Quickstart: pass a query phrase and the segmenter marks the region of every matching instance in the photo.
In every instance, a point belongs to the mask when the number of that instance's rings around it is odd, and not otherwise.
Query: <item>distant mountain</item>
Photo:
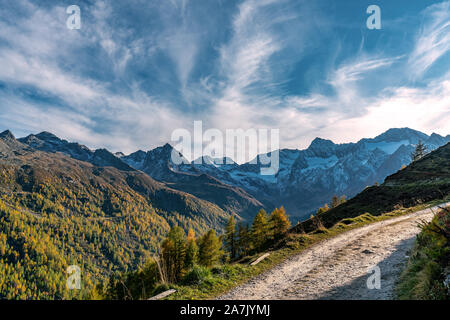
[[[42,132],[36,135],[30,135],[24,138],[17,139],[22,143],[27,145],[32,148],[37,150],[55,153],[58,152],[65,154],[77,160],[86,161],[99,166],[111,166],[121,170],[130,171],[134,169],[118,159],[119,158],[104,148],[93,151],[83,145],[66,141],[59,138],[53,134],[48,132]]]
[[[15,138],[11,131],[7,130],[1,133],[0,134],[0,139],[2,139],[4,143],[7,143],[11,141],[15,141]]]
[[[214,160],[208,158],[207,162],[198,166],[192,164],[186,159],[169,144],[165,144],[164,146],[156,148],[147,152],[138,151],[127,156],[121,157],[121,160],[133,167],[146,173],[153,178],[166,183],[172,188],[192,194],[201,199],[209,201],[216,204],[227,212],[234,213],[246,219],[252,219],[259,209],[265,206],[262,203],[246,192],[244,189],[224,183],[219,178],[215,178],[210,174],[215,173],[217,166],[213,165]],[[183,163],[181,164],[175,164],[172,160],[172,153],[177,153]]]
[[[155,179],[162,181],[171,182],[176,181],[179,179],[177,174],[181,173],[180,167],[181,165],[175,164],[172,160],[172,152],[176,152],[171,145],[167,143],[164,146],[156,148],[148,152],[138,151],[127,156],[121,157],[121,160],[128,164],[136,169],[143,171]],[[177,152],[181,159],[185,164],[190,162],[182,156],[181,153]],[[200,172],[193,169],[193,173],[201,174]]]
[[[450,194],[450,143],[447,144],[435,150],[401,170],[387,177],[384,183],[378,186],[372,186],[367,188],[348,201],[322,214],[321,219],[325,227],[329,227],[341,220],[347,218],[352,218],[367,212],[373,215],[379,215],[401,207],[408,207],[438,199],[443,199]],[[313,221],[310,219],[293,228],[293,231],[311,231],[315,228]]]

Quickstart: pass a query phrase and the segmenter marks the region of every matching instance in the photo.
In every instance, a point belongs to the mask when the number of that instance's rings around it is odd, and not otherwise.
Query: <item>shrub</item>
[[[187,285],[196,285],[200,284],[210,278],[212,274],[209,268],[203,266],[195,265],[185,276],[183,280],[183,283]]]

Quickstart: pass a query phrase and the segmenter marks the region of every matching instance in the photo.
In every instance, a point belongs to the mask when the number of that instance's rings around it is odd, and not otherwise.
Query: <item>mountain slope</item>
[[[119,164],[124,170],[119,170],[114,166],[100,166],[76,160],[63,154],[56,154],[34,150],[22,144],[11,135],[7,135],[8,141],[0,135],[0,143],[7,147],[0,149],[2,157],[0,164],[9,178],[2,181],[1,188],[13,192],[32,192],[39,191],[42,186],[50,186],[54,188],[63,188],[93,196],[95,203],[78,203],[88,207],[92,205],[97,207],[101,204],[102,215],[114,215],[115,209],[108,206],[109,197],[120,193],[133,198],[133,202],[138,203],[143,202],[147,203],[152,207],[168,214],[173,212],[197,221],[198,225],[196,228],[220,227],[228,215],[215,205],[197,198],[189,194],[172,189],[142,173],[133,169],[125,164],[126,168]],[[100,153],[103,159],[108,159],[111,153],[98,150],[93,154]],[[208,215],[214,216],[206,220],[214,222],[213,226],[201,220]],[[120,160],[114,157],[108,161],[104,161],[109,164]],[[129,201],[124,197],[121,201]]]
[[[178,182],[168,183],[168,186],[175,189],[189,193],[199,198],[210,202],[216,204],[226,212],[234,213],[250,222],[254,216],[264,205],[242,189],[225,184],[217,179],[205,174],[202,174],[198,176],[189,176],[182,181]]]
[[[1,252],[0,273],[4,280],[0,285],[0,298],[5,297],[13,298],[22,297],[46,298],[65,297],[69,294],[65,286],[65,271],[68,265],[78,265],[82,269],[84,282],[89,287],[89,279],[105,277],[112,271],[123,271],[129,268],[134,268],[157,250],[159,244],[171,226],[176,224],[186,229],[193,228],[198,235],[210,228],[221,229],[230,215],[215,205],[191,195],[168,187],[141,172],[133,170],[119,170],[113,167],[99,167],[87,162],[76,160],[64,154],[39,151],[17,141],[10,132],[0,133],[0,234]]]

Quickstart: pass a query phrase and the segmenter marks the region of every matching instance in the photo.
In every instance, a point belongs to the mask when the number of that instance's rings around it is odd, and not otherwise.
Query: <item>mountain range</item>
[[[328,201],[335,194],[351,197],[370,185],[383,182],[385,178],[411,162],[410,155],[419,141],[423,142],[430,152],[450,141],[450,135],[442,136],[435,133],[430,135],[408,128],[393,128],[373,138],[365,138],[355,143],[336,144],[329,140],[318,138],[314,139],[307,149],[279,149],[279,170],[274,176],[260,175],[261,162],[259,156],[250,163],[239,164],[229,161],[218,162],[206,156],[199,161],[185,161],[180,165],[174,164],[171,157],[174,148],[169,144],[145,152],[141,150],[128,155],[119,152],[114,154],[105,149],[92,150],[81,144],[66,141],[48,132],[44,132],[18,139],[18,142],[30,148],[51,153],[61,153],[74,159],[90,163],[99,167],[112,167],[125,172],[143,172],[169,189],[180,191],[217,206],[228,214],[235,214],[244,219],[251,219],[259,208],[271,209],[283,205],[295,221],[304,218]],[[1,136],[13,135],[6,132]]]
[[[434,133],[429,136],[421,132],[407,128],[394,128],[374,138],[365,138],[356,143],[336,144],[329,140],[315,138],[306,150],[288,149],[279,149],[279,169],[275,176],[259,175],[261,165],[258,157],[255,164],[247,163],[239,165],[235,163],[222,161],[223,165],[216,164],[213,158],[204,157],[200,165],[197,160],[189,164],[175,165],[171,160],[172,148],[169,144],[146,152],[139,151],[126,156],[120,155],[121,159],[130,166],[143,171],[159,181],[169,182],[178,189],[188,191],[183,183],[195,176],[206,174],[228,185],[241,188],[256,199],[268,209],[284,205],[291,217],[302,219],[328,201],[335,194],[351,197],[365,188],[377,182],[382,183],[386,177],[411,162],[410,156],[418,142],[421,141],[432,151],[450,141],[450,135],[444,137]]]

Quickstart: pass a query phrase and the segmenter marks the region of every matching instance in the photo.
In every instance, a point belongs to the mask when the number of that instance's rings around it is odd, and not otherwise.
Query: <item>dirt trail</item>
[[[221,299],[258,299],[392,299],[394,284],[407,258],[408,251],[412,246],[419,231],[418,223],[424,220],[430,221],[433,215],[430,208],[403,216],[384,221],[374,223],[357,229],[351,230],[326,241],[322,242],[287,260],[281,264],[218,298]],[[381,272],[381,289],[367,289],[367,280],[373,273],[368,273],[369,267],[378,266]]]

